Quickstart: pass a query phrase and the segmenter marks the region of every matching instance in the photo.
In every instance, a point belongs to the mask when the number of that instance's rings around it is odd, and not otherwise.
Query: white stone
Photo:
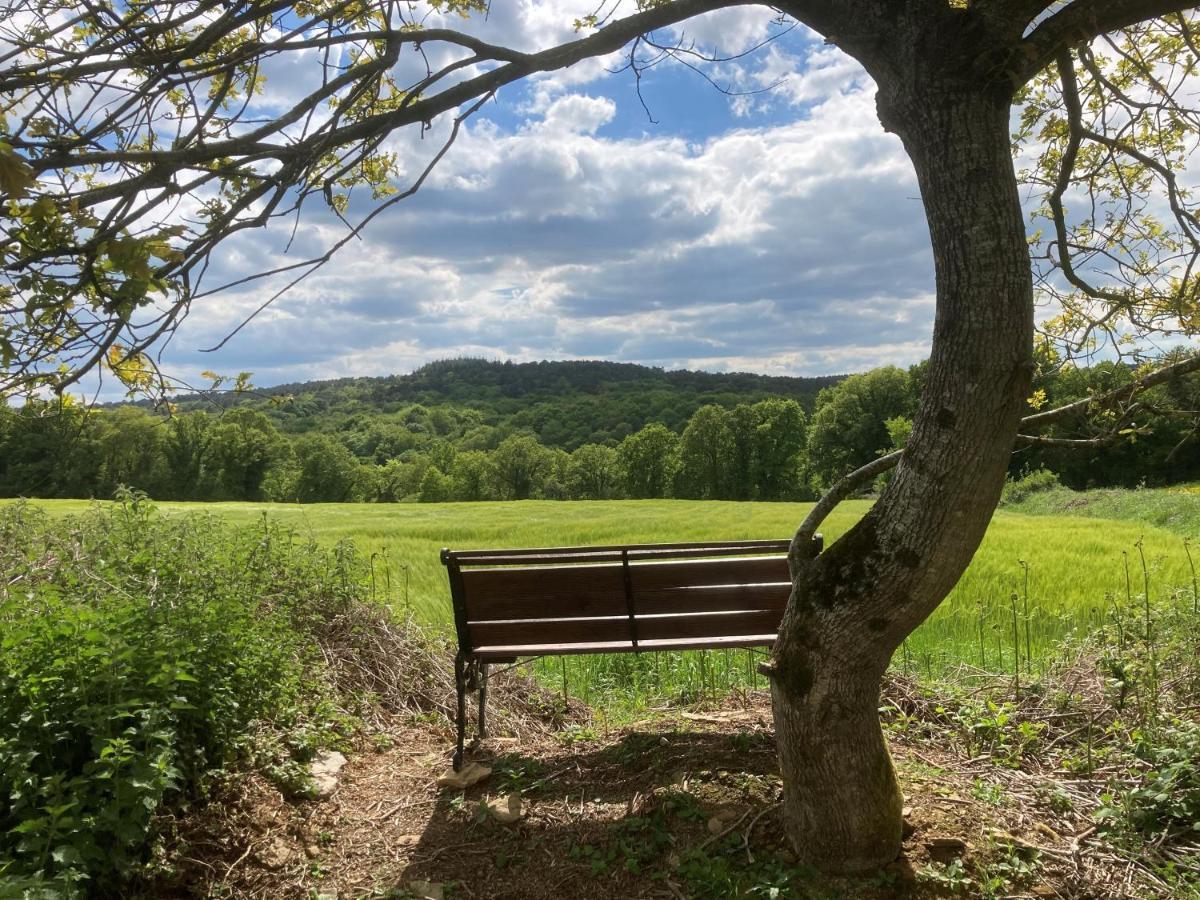
[[[313,780],[315,793],[318,798],[327,798],[335,791],[338,785],[338,774],[347,762],[346,756],[337,751],[322,751],[310,765],[310,774]]]

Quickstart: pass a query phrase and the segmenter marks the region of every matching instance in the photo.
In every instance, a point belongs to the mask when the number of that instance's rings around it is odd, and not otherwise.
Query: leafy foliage
[[[1014,138],[1027,153],[1020,177],[1039,192],[1041,204],[1034,213],[1033,261],[1039,290],[1050,314],[1041,327],[1045,338],[1071,355],[1089,355],[1102,348],[1109,352],[1138,354],[1136,335],[1151,332],[1195,336],[1199,331],[1196,264],[1200,259],[1200,235],[1195,198],[1187,187],[1193,177],[1188,168],[1200,117],[1188,86],[1196,71],[1195,12],[1183,12],[1078,43],[1025,87],[1021,95],[1021,119]]]
[[[53,522],[28,505],[5,505],[0,514],[0,788],[6,800],[0,810],[0,894],[30,879],[63,890],[109,891],[146,860],[156,816],[191,799],[222,768],[262,752],[264,734],[307,733],[296,747],[334,738],[337,721],[311,636],[312,622],[334,615],[358,595],[360,578],[351,555],[298,546],[274,524],[239,532],[210,518],[163,519],[141,497],[127,492],[115,507]]]

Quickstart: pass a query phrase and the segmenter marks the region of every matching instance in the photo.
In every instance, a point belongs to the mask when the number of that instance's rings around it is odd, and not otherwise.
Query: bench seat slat
[[[630,652],[634,649],[631,640],[593,643],[519,644],[504,646],[478,646],[472,652],[472,656],[485,660],[509,660],[520,657]],[[642,651],[662,651],[767,647],[774,643],[776,636],[775,632],[770,633],[724,637],[711,637],[700,639],[665,639],[640,641],[638,649]]]
[[[599,618],[533,619],[528,620],[475,622],[468,625],[473,647],[522,644],[574,644],[627,642],[632,639],[628,617],[615,616]],[[781,619],[781,610],[740,610],[711,613],[638,616],[636,622],[638,641],[708,638],[768,633],[777,629]]]
[[[670,588],[717,585],[736,585],[791,582],[786,556],[752,556],[748,557],[678,562],[652,562],[630,565],[632,586],[635,593]]]
[[[471,618],[499,618],[504,616],[493,614],[492,607],[497,604],[512,605],[521,604],[538,610],[548,601],[558,600],[570,604],[589,601],[619,600],[624,605],[624,584],[622,567],[618,562],[594,565],[531,567],[497,569],[464,569],[461,576]]]

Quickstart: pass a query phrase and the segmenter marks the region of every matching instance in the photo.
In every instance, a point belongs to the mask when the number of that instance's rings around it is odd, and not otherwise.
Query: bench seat
[[[540,656],[764,647],[773,645],[791,592],[787,539],[506,550],[441,551],[449,578],[459,650],[456,659],[459,723],[455,768],[461,764],[465,726],[465,693],[479,689],[479,733],[483,734],[488,664]]]
[[[641,640],[636,648],[631,641],[597,642],[582,642],[570,644],[527,644],[477,647],[472,652],[476,658],[493,662],[514,661],[518,658],[560,655],[577,655],[581,654],[662,651],[673,651],[728,648],[733,649],[772,646],[777,634],[773,631],[768,634],[764,634],[696,639],[679,639]]]

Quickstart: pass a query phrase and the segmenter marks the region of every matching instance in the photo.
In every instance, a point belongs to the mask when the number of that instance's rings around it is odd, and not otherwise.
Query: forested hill
[[[583,444],[618,441],[654,421],[680,432],[695,411],[707,403],[729,407],[773,397],[795,399],[811,414],[818,391],[845,378],[839,375],[806,378],[692,371],[670,371],[633,364],[599,361],[567,361],[516,363],[466,358],[433,362],[408,375],[340,379],[280,385],[240,395],[187,396],[177,399],[180,410],[213,410],[213,406],[246,406],[264,411],[283,432],[338,431],[359,417],[403,413],[415,403],[432,410],[442,407],[477,410],[484,422],[510,430],[531,430],[544,445],[572,450]]]

